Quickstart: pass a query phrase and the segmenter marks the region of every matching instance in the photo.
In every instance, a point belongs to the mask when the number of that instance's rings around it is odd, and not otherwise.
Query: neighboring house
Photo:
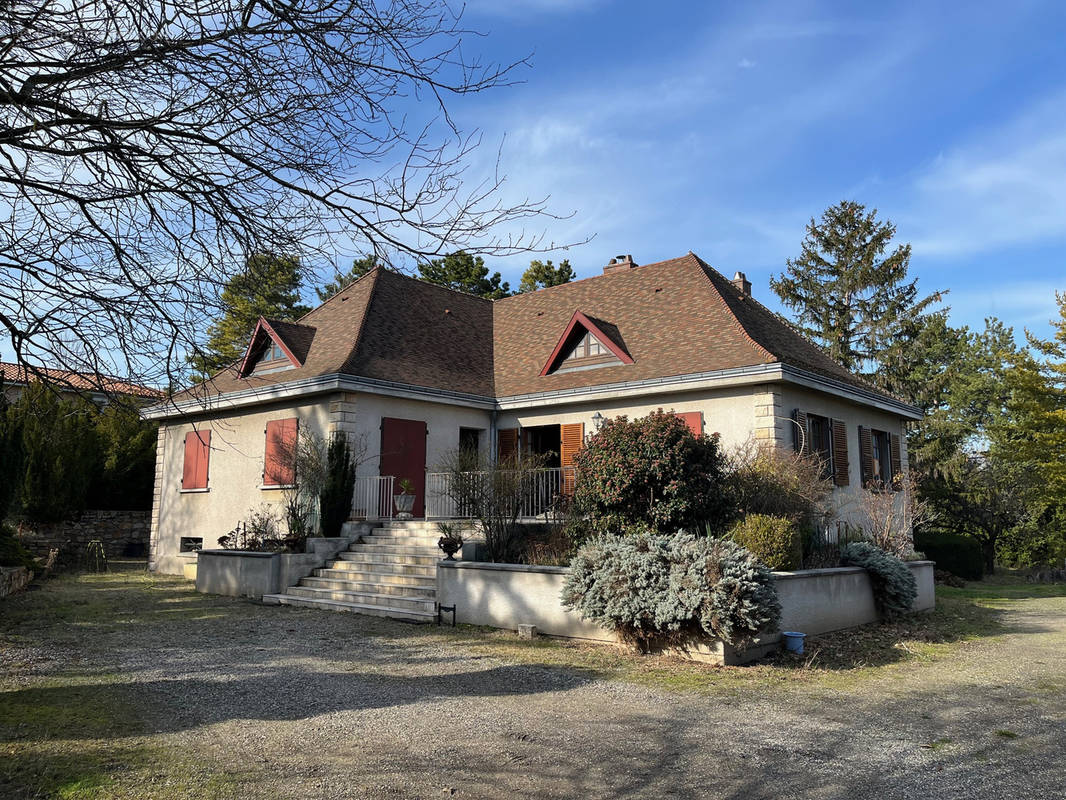
[[[798,441],[824,455],[842,507],[870,485],[906,471],[903,427],[921,412],[850,374],[751,296],[751,285],[740,272],[731,282],[691,253],[675,259],[638,267],[629,256],[614,258],[599,276],[495,301],[469,296],[382,269],[372,271],[293,324],[260,320],[242,362],[148,412],[160,422],[152,543],[154,569],[181,573],[181,544],[212,546],[253,506],[280,501],[291,478],[276,454],[304,428],[326,435],[342,431],[367,447],[352,513],[373,517],[385,513],[377,501],[381,480],[410,478],[418,495],[414,515],[448,516],[433,471],[446,454],[461,447],[492,453],[536,452],[552,454],[554,471],[562,476],[584,439],[602,419],[622,415],[636,418],[660,408],[680,414],[695,432],[718,432],[726,449],[752,439],[793,448]]]
[[[78,395],[91,400],[98,405],[106,405],[114,396],[129,398],[141,403],[150,403],[159,401],[166,395],[160,390],[104,376],[63,370],[36,367],[28,369],[22,365],[0,362],[0,380],[4,394],[9,402],[15,402],[29,383],[40,382],[50,385],[62,394]]]

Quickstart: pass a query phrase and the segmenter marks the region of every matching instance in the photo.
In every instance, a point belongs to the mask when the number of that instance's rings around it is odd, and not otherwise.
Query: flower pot
[[[399,494],[394,496],[394,504],[398,519],[411,519],[413,507],[416,497],[414,494]]]
[[[804,653],[804,641],[806,634],[801,632],[783,631],[781,634],[784,645],[785,651],[801,655]]]
[[[463,544],[462,540],[444,537],[441,537],[438,541],[438,546],[446,555],[446,560],[455,560],[454,554],[459,551]]]

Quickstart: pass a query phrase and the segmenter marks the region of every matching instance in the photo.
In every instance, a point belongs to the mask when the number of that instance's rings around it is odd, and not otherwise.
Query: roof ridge
[[[370,310],[379,282],[379,271],[389,271],[381,267],[376,267],[351,285],[364,278],[373,276],[370,282],[367,298],[359,324],[347,353],[342,361],[337,366],[337,371],[341,372],[345,366],[358,357],[358,351],[361,343],[364,330],[370,315]]]
[[[472,298],[484,302],[493,303],[497,301],[474,294],[439,284],[396,270],[384,270],[395,276],[408,280],[417,282],[423,285],[432,287],[436,289],[453,293],[466,298]]]
[[[630,274],[635,271],[658,266],[669,262],[682,260],[688,255],[693,255],[690,250],[686,255],[678,256],[644,264],[639,264],[632,267],[628,272],[622,271],[615,273],[601,273],[570,281],[566,283],[545,287],[529,292],[518,292],[513,295],[496,300],[491,302],[497,303],[538,294],[555,289],[561,289],[590,281],[609,277],[620,274]]]
[[[294,324],[302,324],[300,321],[312,314],[317,312],[339,296],[349,290],[357,284],[371,276],[379,270],[389,271],[387,268],[379,264],[356,279],[335,292],[325,300],[321,302],[296,320]]]
[[[744,325],[723,296],[712,278],[707,274],[706,270],[711,270],[725,281],[729,280],[723,275],[696,255],[690,251],[687,256],[694,259],[701,273],[712,289],[717,300],[725,309],[727,314],[733,321],[734,326],[739,330],[756,352],[760,352],[772,362],[780,362],[781,358],[773,353],[754,338]]]

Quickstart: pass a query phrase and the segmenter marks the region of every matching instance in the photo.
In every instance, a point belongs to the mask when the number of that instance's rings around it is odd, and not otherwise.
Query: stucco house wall
[[[181,537],[202,537],[204,548],[218,547],[218,538],[230,532],[250,509],[262,505],[278,506],[284,502],[286,491],[275,488],[262,488],[265,447],[264,429],[268,421],[298,417],[300,428],[325,436],[329,426],[329,396],[294,404],[290,402],[205,414],[186,421],[161,425],[159,440],[161,467],[153,513],[153,527],[151,537],[152,568],[162,572],[180,574],[186,560],[179,556]],[[211,430],[207,490],[182,490],[185,435],[192,430]]]

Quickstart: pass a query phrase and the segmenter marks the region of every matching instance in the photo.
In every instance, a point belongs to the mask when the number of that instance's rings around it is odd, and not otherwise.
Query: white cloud
[[[737,67],[741,69],[751,69],[758,65],[756,62],[745,57],[740,59],[737,63]]]
[[[914,182],[911,228],[920,232],[913,240],[916,251],[924,255],[956,257],[1019,244],[1037,244],[1066,239],[1066,118],[1066,92],[1039,104],[1016,120],[938,157]]]

